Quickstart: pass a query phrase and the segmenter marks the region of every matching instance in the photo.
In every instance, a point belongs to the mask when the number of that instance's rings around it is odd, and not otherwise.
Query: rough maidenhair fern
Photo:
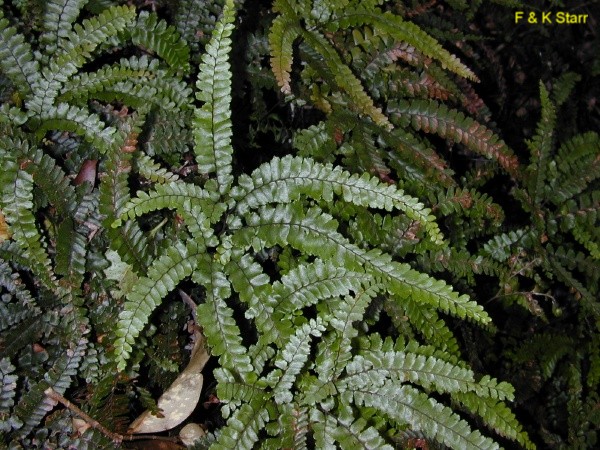
[[[348,227],[347,211],[367,216],[377,214],[387,220],[400,215],[421,230],[431,248],[442,247],[444,238],[428,208],[398,188],[366,175],[358,176],[306,157],[279,157],[236,179],[232,170],[231,73],[228,61],[235,16],[233,1],[228,1],[207,45],[200,67],[197,98],[203,103],[194,114],[195,159],[202,176],[194,183],[166,174],[155,179],[155,186],[111,210],[113,229],[126,230],[137,217],[168,207],[185,226],[151,262],[137,282],[126,287],[126,300],[115,331],[114,358],[120,370],[127,369],[129,359],[138,354],[139,337],[154,311],[180,282],[187,279],[203,289],[195,315],[220,366],[215,370],[218,396],[228,423],[221,429],[213,448],[253,448],[259,440],[268,448],[306,447],[307,434],[322,449],[337,443],[344,448],[392,448],[389,437],[408,427],[453,448],[499,448],[493,439],[472,428],[460,411],[467,411],[478,416],[494,433],[533,447],[504,402],[514,399],[512,386],[487,377],[479,378],[454,351],[444,351],[442,335],[448,343],[455,337],[437,312],[486,325],[491,321],[484,309],[465,295],[458,295],[450,286],[397,261],[376,247],[356,244]],[[419,337],[429,345],[418,345],[415,340],[383,338],[369,327],[370,306],[376,302],[414,312],[405,316],[418,330],[436,323],[436,330],[422,330]],[[261,254],[276,248],[290,257],[268,266]],[[344,75],[340,82],[355,93],[358,104],[362,95]],[[318,50],[327,50],[318,36],[312,41]],[[150,163],[144,156],[139,167],[141,173]],[[115,160],[116,147],[111,148],[106,156]],[[445,62],[458,70],[461,66],[451,59]],[[432,56],[444,56],[432,45]],[[285,74],[277,75],[285,86]],[[279,1],[278,8],[289,7]]]

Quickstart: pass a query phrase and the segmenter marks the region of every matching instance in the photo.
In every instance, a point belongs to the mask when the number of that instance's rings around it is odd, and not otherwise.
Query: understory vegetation
[[[598,2],[374,0],[281,0],[248,2],[229,0],[0,0],[0,448],[23,448],[400,449],[590,449],[600,445],[600,85]],[[515,11],[540,13],[548,10],[588,14],[587,22],[574,25],[515,23]]]

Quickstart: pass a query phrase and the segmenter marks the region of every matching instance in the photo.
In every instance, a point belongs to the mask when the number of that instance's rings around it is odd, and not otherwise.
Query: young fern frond
[[[293,60],[293,44],[295,40],[300,34],[300,30],[295,25],[295,23],[284,16],[277,16],[273,22],[269,35],[269,42],[271,50],[271,58],[270,62],[273,73],[282,92],[288,95],[292,93],[291,88],[291,72]]]
[[[505,143],[501,140],[486,127],[457,111],[431,100],[429,101],[416,100],[408,102],[404,100],[395,105],[390,105],[388,109],[392,119],[405,127],[410,125],[417,131],[421,130],[427,133],[435,133],[442,137],[451,139],[464,145],[471,150],[496,161],[509,174],[516,176],[519,168],[519,162],[517,158]]]

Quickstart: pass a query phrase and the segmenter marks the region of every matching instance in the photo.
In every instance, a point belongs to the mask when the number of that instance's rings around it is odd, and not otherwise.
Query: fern
[[[67,409],[52,403],[44,393],[50,388],[72,398],[94,419],[120,434],[140,403],[156,410],[147,393],[166,389],[189,358],[186,350],[202,332],[214,359],[203,375],[211,377],[219,407],[208,411],[217,430],[198,446],[217,448],[391,448],[400,447],[499,448],[499,443],[536,448],[514,414],[537,418],[542,404],[547,412],[531,427],[537,439],[565,447],[594,446],[597,404],[599,307],[598,134],[577,132],[570,94],[578,80],[590,78],[569,73],[552,82],[541,83],[541,117],[523,157],[502,141],[489,111],[475,86],[477,75],[500,88],[499,103],[508,104],[504,75],[484,72],[499,63],[502,47],[487,46],[479,17],[486,17],[502,31],[503,21],[477,2],[451,1],[439,8],[430,2],[282,0],[252,9],[234,1],[122,2],[103,0],[14,1],[8,6],[0,2],[0,378],[0,439],[7,447],[114,447],[100,428],[81,432]]]
[[[472,150],[496,161],[509,174],[518,173],[519,163],[516,157],[503,141],[499,140],[489,129],[458,112],[454,110],[450,110],[444,105],[440,105],[433,101],[424,102],[416,100],[412,102],[402,102],[389,108],[391,115],[403,125],[410,125],[417,130],[422,130],[427,133],[435,133],[445,138],[449,138],[463,144]]]
[[[117,339],[115,343],[115,352],[118,356],[118,368],[122,370],[125,366],[125,360],[132,350],[131,345],[146,323],[151,313],[160,303],[165,295],[177,285],[179,281],[191,274],[194,266],[194,260],[203,252],[204,248],[193,243],[188,243],[187,247],[182,244],[170,248],[165,255],[155,261],[148,269],[148,276],[140,279],[128,296],[128,301],[124,309],[119,316],[119,322],[117,326]]]
[[[190,68],[189,63],[189,48],[184,42],[179,39],[179,35],[173,26],[168,26],[166,22],[161,20],[154,14],[141,13],[138,17],[136,25],[130,30],[132,42],[146,49],[147,51],[155,53],[169,65],[173,72],[184,74],[188,72]]]
[[[49,55],[55,52],[64,39],[68,37],[68,33],[73,23],[80,13],[81,9],[85,3],[83,0],[53,0],[46,3],[46,7],[43,20],[44,32],[40,39],[40,43],[44,45],[45,52]]]
[[[368,424],[364,412],[372,409],[381,421],[409,426],[453,447],[498,448],[493,440],[472,429],[452,408],[433,400],[427,392],[458,394],[467,392],[497,401],[494,413],[482,411],[493,429],[498,422],[494,414],[508,414],[504,402],[513,398],[512,388],[487,377],[475,382],[475,374],[459,361],[456,342],[437,311],[485,325],[491,320],[478,303],[456,293],[451,287],[364,243],[361,247],[345,234],[348,215],[360,210],[365,217],[378,210],[401,215],[421,228],[432,246],[443,246],[443,237],[433,215],[417,199],[368,175],[358,176],[331,165],[318,163],[308,157],[278,157],[233,180],[230,105],[231,79],[229,57],[235,9],[228,1],[203,58],[197,85],[200,105],[194,118],[195,156],[202,178],[195,183],[182,179],[156,177],[154,186],[125,202],[111,224],[118,231],[126,220],[135,220],[161,209],[174,209],[185,225],[186,231],[164,248],[138,283],[129,291],[115,331],[114,358],[120,371],[128,367],[138,339],[151,315],[179,283],[187,278],[201,289],[196,316],[214,356],[218,357],[217,388],[227,421],[213,448],[252,448],[265,427],[271,436],[267,445],[304,444],[307,433],[312,433],[316,442],[346,445],[386,445],[386,437]],[[412,307],[411,320],[418,329],[428,319],[440,322],[436,331],[422,331],[448,358],[399,352],[389,353],[356,349],[355,343],[372,303],[380,295],[391,306]],[[276,248],[302,255],[302,259],[269,275],[262,254]],[[302,37],[324,51],[331,51],[324,38],[307,35]],[[508,418],[501,432],[516,438],[518,423]],[[294,417],[313,429],[286,430],[285,423],[296,423]],[[276,421],[275,410],[285,411],[285,421]],[[312,422],[326,413],[325,426]],[[238,315],[240,303],[245,309],[244,320]]]

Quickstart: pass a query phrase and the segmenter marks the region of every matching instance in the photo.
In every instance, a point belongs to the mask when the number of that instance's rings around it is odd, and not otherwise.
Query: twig
[[[72,403],[63,396],[50,387],[44,391],[45,395],[55,401],[60,403],[87,422],[91,427],[98,430],[119,445],[124,440],[124,436],[120,434],[112,432]]]
[[[119,445],[124,441],[145,440],[156,440],[172,442],[179,442],[178,438],[173,437],[150,435],[135,435],[127,434],[123,435],[109,430],[60,394],[50,387],[44,391],[45,395],[51,399],[61,404],[67,408],[73,413],[77,415],[93,428],[96,429],[109,438],[116,444]]]

